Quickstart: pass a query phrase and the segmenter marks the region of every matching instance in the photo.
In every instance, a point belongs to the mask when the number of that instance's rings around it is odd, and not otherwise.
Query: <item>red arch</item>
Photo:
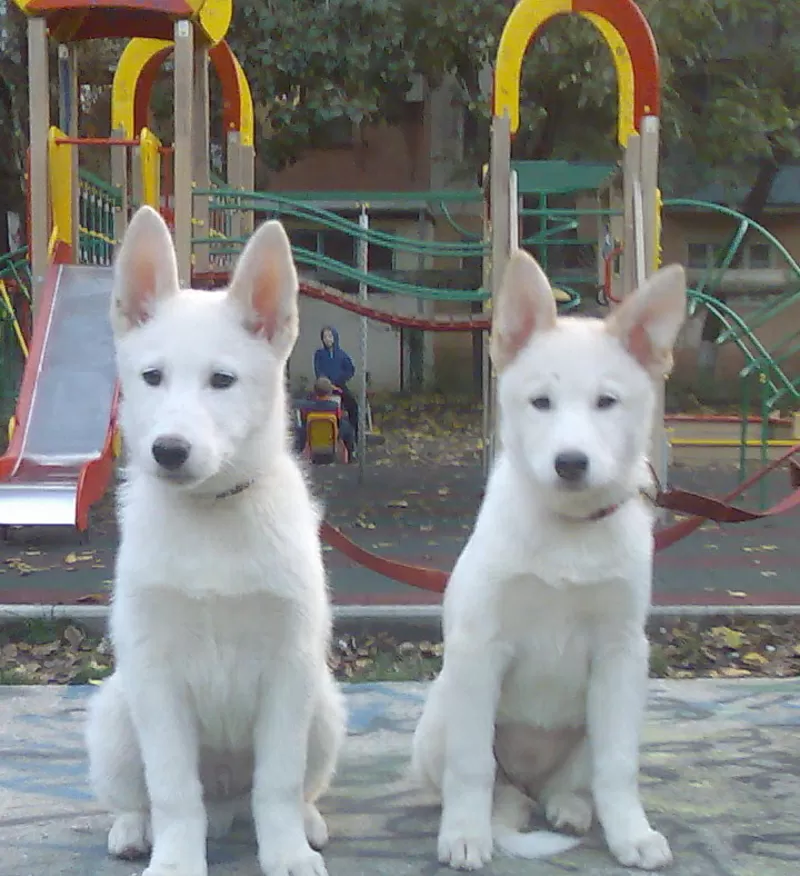
[[[631,0],[573,0],[573,11],[580,13],[585,12],[594,13],[604,18],[615,27],[625,42],[630,53],[634,76],[634,124],[638,131],[640,119],[645,115],[660,115],[660,69],[657,45],[647,20],[637,4]]]
[[[233,53],[226,41],[222,40],[215,46],[209,50],[209,56],[222,85],[223,103],[223,124],[225,133],[241,130],[241,93]],[[148,115],[153,86],[161,66],[174,48],[170,45],[153,55],[143,67],[137,80],[134,98],[134,131],[138,132],[144,127],[148,126]]]

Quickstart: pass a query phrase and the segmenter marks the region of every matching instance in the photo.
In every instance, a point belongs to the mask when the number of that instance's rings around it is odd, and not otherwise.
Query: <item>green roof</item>
[[[564,194],[581,191],[597,190],[617,168],[617,164],[589,162],[570,162],[563,160],[546,160],[544,161],[512,161],[511,166],[518,174],[518,194]]]
[[[710,202],[735,208],[741,204],[748,193],[749,186],[740,186],[720,181],[715,181],[693,189],[689,192],[678,184],[671,186],[670,191],[665,193],[665,197],[683,197]],[[767,208],[780,209],[800,206],[800,165],[786,165],[779,170],[773,183],[767,201]]]

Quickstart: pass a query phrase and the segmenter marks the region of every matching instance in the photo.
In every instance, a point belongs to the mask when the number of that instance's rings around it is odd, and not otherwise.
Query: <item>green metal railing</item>
[[[482,197],[481,192],[327,193],[304,193],[300,196],[225,190],[216,187],[206,190],[196,190],[194,195],[209,198],[211,216],[238,211],[254,211],[270,217],[293,220],[307,230],[340,232],[352,240],[354,254],[358,240],[366,240],[367,244],[390,250],[396,256],[416,257],[420,269],[388,272],[362,271],[353,265],[301,246],[292,247],[299,264],[340,280],[367,284],[372,290],[436,301],[484,301],[490,296],[487,289],[444,288],[417,282],[412,278],[421,274],[447,276],[448,268],[432,266],[433,259],[482,259],[489,254],[490,246],[475,233],[469,231],[455,219],[447,202],[480,204]],[[385,208],[392,207],[412,219],[415,214],[442,217],[461,239],[455,240],[431,240],[394,234],[372,228],[365,229],[331,209],[314,205],[311,200],[335,203],[343,210],[353,211],[378,204]],[[563,235],[577,229],[577,220],[585,210],[552,211],[559,223],[554,229],[544,225],[544,230],[522,241],[524,245],[552,247],[587,243]],[[193,245],[208,245],[212,253],[212,264],[231,261],[246,242],[240,236],[221,239],[218,233],[193,239]],[[571,310],[580,303],[580,297],[574,286],[575,281],[586,282],[587,277],[554,277],[553,283],[568,294],[569,300],[561,305],[562,310]],[[564,222],[566,213],[573,218]]]
[[[121,193],[119,188],[108,183],[82,168],[79,174],[79,262],[85,264],[108,265],[112,262],[114,246],[116,242],[114,230],[115,215],[121,204]]]
[[[697,289],[700,293],[711,289],[712,296],[722,282],[724,275],[731,267],[745,239],[753,233],[764,239],[784,260],[789,277],[786,292],[777,296],[777,300],[768,301],[748,317],[748,325],[752,328],[760,327],[800,299],[800,266],[779,239],[758,222],[731,208],[722,205],[691,199],[668,199],[663,202],[663,208],[691,209],[696,211],[714,213],[733,219],[737,222],[737,228],[719,260],[707,269]],[[721,343],[731,339],[725,334],[721,339]]]
[[[718,346],[733,342],[741,351],[746,362],[740,372],[742,393],[741,400],[742,425],[740,459],[740,472],[743,477],[746,472],[746,442],[751,405],[755,402],[761,416],[760,437],[761,458],[766,463],[770,431],[769,416],[781,405],[796,407],[800,402],[800,375],[793,375],[786,367],[793,356],[800,353],[800,325],[790,326],[787,332],[768,350],[757,338],[754,331],[780,316],[791,307],[800,304],[800,266],[777,237],[759,223],[729,207],[693,199],[670,199],[664,201],[664,208],[688,209],[721,215],[736,221],[737,227],[721,257],[706,271],[697,287],[691,291],[689,313],[693,314],[702,306],[721,322],[723,329],[714,341]],[[745,319],[719,298],[718,290],[746,238],[753,233],[769,244],[783,259],[787,285],[784,291],[772,294]]]

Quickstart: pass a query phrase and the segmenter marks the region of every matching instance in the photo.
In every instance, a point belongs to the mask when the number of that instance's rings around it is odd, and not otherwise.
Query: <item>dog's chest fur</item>
[[[257,485],[237,496],[193,502],[144,478],[127,484],[122,501],[122,539],[117,566],[117,581],[112,616],[112,634],[120,668],[136,663],[135,672],[171,673],[188,698],[198,722],[203,744],[214,750],[240,750],[250,745],[257,711],[282,660],[290,659],[298,641],[309,643],[306,647],[324,647],[329,619],[324,576],[316,533],[316,516],[298,472],[296,485],[280,477],[276,483]]]
[[[503,678],[497,716],[498,724],[518,723],[549,728],[584,725],[586,712],[586,698],[592,658],[604,631],[615,630],[623,647],[629,636],[638,648],[649,600],[652,550],[650,514],[637,498],[604,519],[585,523],[564,522],[537,504],[535,494],[525,491],[525,480],[502,464],[495,472],[473,534],[462,555],[445,606],[445,630],[469,630],[479,649],[481,641],[501,643],[508,653],[508,667]]]

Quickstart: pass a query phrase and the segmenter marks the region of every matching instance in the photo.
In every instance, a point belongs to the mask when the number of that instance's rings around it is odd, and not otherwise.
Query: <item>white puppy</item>
[[[511,258],[494,314],[492,356],[497,369],[502,449],[491,474],[475,529],[456,565],[444,601],[444,666],[430,693],[414,738],[414,770],[441,792],[443,808],[438,844],[439,860],[458,869],[478,869],[490,860],[494,843],[508,853],[534,858],[569,848],[577,840],[549,832],[522,833],[536,800],[553,826],[581,834],[590,828],[595,810],[612,853],[623,865],[652,869],[671,862],[667,839],[651,828],[639,798],[638,782],[640,730],[647,698],[648,646],[644,630],[651,592],[653,513],[641,491],[651,484],[646,458],[658,382],[670,368],[672,348],[685,315],[685,276],[679,265],[660,270],[604,321],[577,317],[557,318],[552,289],[532,257],[518,250]]]
[[[91,703],[87,732],[91,781],[100,801],[114,813],[108,851],[123,858],[153,853],[145,876],[206,876],[206,832],[222,833],[229,828],[241,802],[250,799],[263,873],[269,876],[324,876],[326,870],[318,850],[327,840],[326,826],[314,803],[330,782],[344,731],[344,707],[326,662],[332,619],[318,533],[319,518],[298,465],[288,450],[284,370],[298,331],[298,281],[287,236],[279,222],[267,222],[256,231],[241,256],[228,291],[180,290],[173,247],[166,224],[154,210],[142,208],[131,222],[116,262],[112,309],[121,391],[121,424],[127,455],[126,481],[119,500],[121,535],[111,620],[116,670]]]

